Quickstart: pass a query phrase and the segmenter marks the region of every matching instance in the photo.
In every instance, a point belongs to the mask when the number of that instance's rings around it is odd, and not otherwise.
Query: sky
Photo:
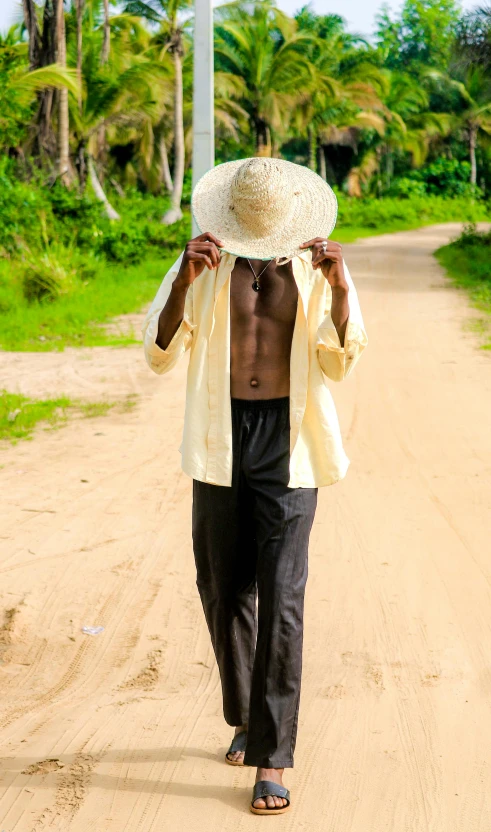
[[[312,5],[317,13],[336,13],[342,15],[345,19],[351,32],[367,36],[373,33],[375,17],[382,4],[383,0],[312,0]],[[17,0],[0,0],[0,31],[4,31],[20,17],[21,3]],[[292,14],[302,6],[306,0],[277,0],[278,6],[286,12]],[[463,9],[467,9],[480,4],[475,0],[462,0]],[[400,7],[398,0],[393,0],[388,4],[394,11]]]

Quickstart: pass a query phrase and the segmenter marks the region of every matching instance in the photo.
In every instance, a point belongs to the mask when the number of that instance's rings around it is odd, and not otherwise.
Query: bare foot
[[[232,752],[228,755],[228,759],[235,762],[239,762],[243,763],[244,757],[244,752],[236,751],[238,752]],[[243,731],[246,731],[248,727],[246,723],[245,725],[236,727],[235,732],[235,736]]]
[[[269,808],[267,809],[281,808],[287,805],[287,801],[286,799],[274,796],[266,796],[266,798],[259,798],[255,800],[253,804],[254,808],[263,809]],[[283,786],[282,777],[284,769],[277,769],[257,768],[256,783],[263,780],[272,781]]]

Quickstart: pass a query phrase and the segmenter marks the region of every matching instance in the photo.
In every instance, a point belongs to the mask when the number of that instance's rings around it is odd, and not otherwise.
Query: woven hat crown
[[[252,158],[243,163],[236,171],[230,186],[230,210],[234,212],[237,221],[255,237],[259,238],[270,233],[276,228],[284,224],[291,212],[294,193],[293,188],[286,174],[286,170],[273,159],[261,158]]]
[[[328,238],[336,222],[337,208],[336,196],[328,184],[309,168],[281,159],[251,157],[222,163],[207,171],[195,185],[192,197],[192,213],[201,232],[211,231],[221,242],[223,250],[239,257],[285,260],[304,253],[302,243],[316,237]]]

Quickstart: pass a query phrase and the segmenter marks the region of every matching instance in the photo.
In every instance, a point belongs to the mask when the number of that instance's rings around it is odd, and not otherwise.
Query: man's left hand
[[[332,288],[342,288],[347,290],[348,286],[344,272],[342,251],[342,247],[339,243],[328,241],[324,238],[318,237],[305,243],[300,246],[302,249],[307,248],[312,248],[312,265],[314,270],[320,268],[324,276],[328,281]]]

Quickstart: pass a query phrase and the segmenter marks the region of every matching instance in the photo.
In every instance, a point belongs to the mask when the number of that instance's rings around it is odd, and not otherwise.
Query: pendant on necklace
[[[252,287],[255,292],[258,292],[260,289],[260,285],[256,278],[256,280],[252,283]]]

